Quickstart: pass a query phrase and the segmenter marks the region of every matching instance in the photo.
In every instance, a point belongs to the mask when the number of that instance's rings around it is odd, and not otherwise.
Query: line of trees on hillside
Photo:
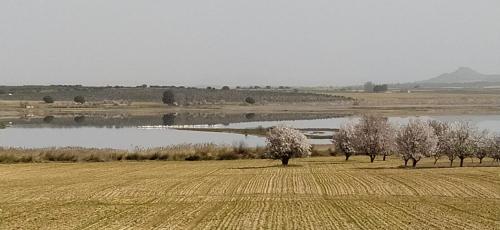
[[[382,155],[384,160],[389,155],[396,153],[403,159],[405,167],[411,159],[414,168],[420,160],[427,157],[433,157],[435,165],[439,159],[446,156],[450,162],[451,167],[456,159],[460,159],[460,167],[462,167],[465,159],[471,157],[479,158],[480,164],[485,157],[490,157],[497,161],[500,161],[500,137],[485,130],[480,131],[469,123],[464,121],[451,123],[432,120],[434,121],[411,120],[405,125],[399,127],[395,127],[390,124],[386,118],[371,115],[367,115],[362,117],[359,121],[351,121],[342,125],[338,133],[334,135],[333,142],[336,146],[345,156],[347,161],[351,155],[368,155],[373,163],[377,155]]]
[[[364,85],[364,91],[367,92],[371,93],[374,92],[376,93],[385,92],[388,90],[388,85],[386,84],[382,84],[378,85],[371,82],[366,82]]]
[[[264,88],[260,89],[238,89],[227,87],[216,89],[204,89],[185,87],[155,88],[151,87],[146,88],[142,87],[122,88],[90,87],[74,87],[52,86],[27,87],[21,86],[10,87],[3,89],[0,85],[0,90],[4,90],[7,94],[0,94],[0,99],[17,100],[21,100],[25,101],[36,100],[42,101],[48,104],[65,101],[73,101],[76,96],[83,96],[86,102],[109,101],[153,102],[161,102],[165,91],[169,91],[174,94],[176,103],[181,106],[222,104],[231,103],[249,103],[245,99],[251,97],[256,104],[287,103],[305,103],[310,102],[315,103],[320,102],[346,104],[352,104],[355,100],[349,97],[316,93],[302,92],[291,90],[269,90]]]
[[[163,92],[162,101],[164,104],[171,105],[188,104],[191,102],[203,101],[204,100],[202,96],[194,94],[193,95],[189,95],[181,93],[178,93],[170,89]],[[248,96],[243,99],[240,101],[247,104],[252,105],[256,103],[256,99],[252,96]],[[349,98],[341,97],[337,97],[333,96],[334,97],[330,97],[334,100],[352,100]],[[231,98],[238,98],[238,96],[242,96],[238,93],[237,93]],[[272,95],[272,97],[282,97],[282,98],[287,96],[279,95]],[[232,91],[228,88],[224,89],[222,90],[224,91]],[[224,101],[221,96],[221,98],[219,101]],[[287,95],[289,96],[293,96],[295,97],[297,95]],[[321,97],[321,95],[316,95],[317,97]],[[254,93],[258,96],[260,95],[256,93]]]
[[[85,97],[84,97],[80,95],[74,97],[73,101],[80,104],[84,104],[85,102]],[[52,96],[44,96],[42,99],[45,103],[50,104],[54,103],[55,101]]]

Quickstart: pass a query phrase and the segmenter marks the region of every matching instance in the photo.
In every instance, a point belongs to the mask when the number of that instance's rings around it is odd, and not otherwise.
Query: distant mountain
[[[466,67],[460,67],[455,71],[451,73],[446,73],[430,79],[418,82],[424,84],[446,84],[467,83],[489,82],[494,83],[500,83],[500,75],[490,75],[479,73],[470,68]]]

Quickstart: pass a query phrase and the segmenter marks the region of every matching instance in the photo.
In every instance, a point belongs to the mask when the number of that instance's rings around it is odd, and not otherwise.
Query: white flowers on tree
[[[268,149],[267,157],[273,159],[280,159],[285,167],[288,164],[289,159],[295,157],[302,157],[310,155],[311,146],[308,142],[307,137],[299,131],[292,128],[281,125],[273,128],[268,132],[266,139],[267,139],[267,151]]]
[[[434,132],[434,128],[427,123],[420,120],[410,120],[408,124],[400,128],[397,133],[396,140],[397,148],[404,161],[406,166],[409,159],[411,159],[413,163],[413,167],[415,167],[418,161],[425,157],[429,157],[436,151],[438,142],[439,141],[437,136]]]
[[[481,134],[477,136],[477,149],[475,152],[475,156],[480,160],[480,164],[481,164],[483,159],[488,156],[494,158],[495,152],[497,152],[498,151],[497,146],[498,141],[496,136],[490,133],[485,130],[485,131],[481,132]]]
[[[436,120],[431,120],[427,122],[434,130],[434,132],[438,138],[437,148],[435,152],[433,154],[434,160],[434,164],[438,163],[436,162],[442,157],[440,156],[446,155],[451,150],[447,148],[449,147],[446,143],[446,135],[449,129],[449,123]]]
[[[445,135],[445,141],[444,145],[446,145],[447,153],[448,157],[450,161],[450,164],[452,167],[454,159],[459,158],[460,160],[460,167],[463,167],[463,162],[466,157],[473,156],[475,155],[475,151],[477,151],[478,140],[477,135],[477,131],[470,123],[461,121],[463,122],[455,122],[451,124],[449,129]]]
[[[360,119],[359,123],[355,126],[356,134],[355,148],[357,153],[369,155],[372,163],[378,154],[388,155],[389,153],[393,151],[394,145],[394,135],[395,131],[386,118],[372,115],[365,115]]]
[[[490,157],[494,159],[496,162],[500,161],[500,136],[495,136],[494,139],[496,139],[492,142],[490,143],[492,144],[491,148]]]
[[[345,160],[347,161],[348,160],[350,156],[354,155],[356,152],[356,139],[357,141],[356,125],[357,124],[352,121],[347,122],[349,123],[344,124],[340,127],[339,132],[334,135],[333,138],[333,142],[338,150],[340,150],[345,156]]]
[[[407,166],[408,161],[412,160],[414,168],[422,158],[434,156],[434,164],[436,164],[440,157],[446,155],[450,161],[450,165],[453,166],[453,162],[456,158],[460,158],[460,165],[462,168],[465,157],[477,157],[481,162],[486,157],[490,157],[497,161],[500,161],[500,137],[484,131],[479,133],[477,129],[468,122],[460,122],[450,123],[433,120],[434,121],[411,120],[406,124],[396,129],[392,127],[386,118],[369,115],[365,115],[357,122],[351,121],[342,125],[339,130],[333,137],[332,141],[338,150],[345,154],[346,160],[351,156],[355,154],[367,154],[370,158],[372,163],[377,155],[381,155],[385,156],[397,151],[404,161],[404,165]]]

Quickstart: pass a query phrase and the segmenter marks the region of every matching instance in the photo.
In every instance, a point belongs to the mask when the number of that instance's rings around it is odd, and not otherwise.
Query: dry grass
[[[334,93],[334,94],[343,96],[356,98],[359,102],[359,106],[385,106],[383,107],[392,106],[481,106],[479,105],[488,106],[500,106],[500,93],[489,93],[485,92],[481,93],[459,92],[447,92],[445,91],[441,92],[437,91],[429,92],[402,93]]]
[[[13,148],[0,148],[0,163],[18,163],[51,162],[98,162],[121,161],[168,160],[187,160],[191,161],[202,160],[226,160],[256,158],[262,158],[265,148],[254,148],[246,147],[242,142],[238,145],[230,146],[226,146],[210,144],[184,144],[155,148],[138,148],[132,151],[109,149],[83,148],[78,147],[56,148],[37,148],[33,149]]]
[[[378,113],[386,115],[421,115],[470,114],[498,114],[500,110],[500,90],[483,90],[474,91],[447,90],[427,91],[416,91],[412,93],[359,93],[315,90],[309,91],[315,93],[321,93],[356,98],[359,104],[354,106],[351,101],[340,101],[313,103],[269,103],[261,105],[242,105],[238,103],[229,103],[213,105],[197,105],[181,107],[167,107],[159,102],[134,102],[130,105],[124,106],[100,105],[86,108],[79,106],[72,108],[65,108],[59,105],[71,102],[58,102],[49,105],[39,101],[24,101],[36,107],[32,109],[21,109],[19,105],[21,101],[0,100],[0,117],[7,118],[16,118],[23,116],[32,115],[36,117],[43,117],[49,115],[65,115],[78,113],[105,114],[121,114],[125,113],[131,115],[161,115],[167,113],[197,111],[209,112],[222,111],[226,113],[277,113],[306,112],[310,113],[335,112],[343,114]]]
[[[401,160],[395,159],[385,162],[368,163],[368,157],[355,157],[347,163],[341,157],[320,157],[292,160],[290,167],[280,167],[278,161],[255,160],[182,162],[116,162],[94,163],[5,164],[0,166],[0,229],[31,229],[35,228],[50,229],[216,229],[455,229],[496,229],[500,224],[500,167],[433,168],[431,158],[421,163],[422,169],[401,169]]]

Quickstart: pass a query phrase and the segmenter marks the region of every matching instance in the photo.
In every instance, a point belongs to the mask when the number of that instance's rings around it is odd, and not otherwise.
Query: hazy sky
[[[0,85],[40,84],[131,85],[142,84],[185,85],[341,85],[362,83],[368,80],[379,82],[404,82],[429,78],[445,72],[450,72],[461,66],[467,66],[484,73],[500,73],[500,0],[280,0],[47,0],[0,0]]]

